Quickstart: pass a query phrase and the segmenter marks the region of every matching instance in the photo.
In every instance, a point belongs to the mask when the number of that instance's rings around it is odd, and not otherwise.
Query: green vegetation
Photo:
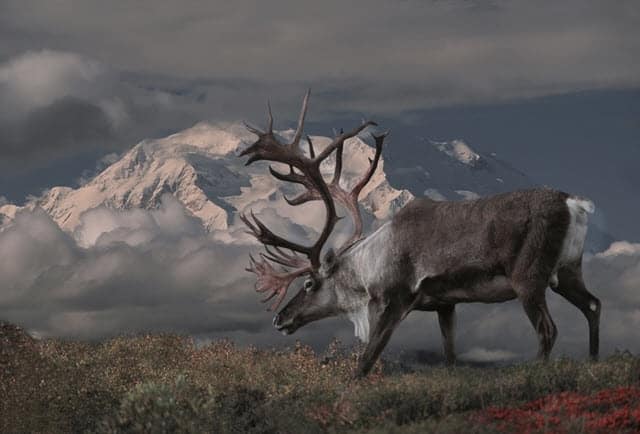
[[[15,327],[0,322],[0,432],[6,432],[195,433],[300,433],[345,432],[352,433],[493,432],[498,428],[509,432],[509,425],[486,417],[487,409],[512,408],[549,395],[567,391],[589,395],[601,390],[617,387],[640,387],[640,358],[623,352],[597,363],[561,359],[545,364],[534,362],[499,368],[435,367],[412,373],[387,372],[382,362],[367,380],[355,382],[350,379],[357,357],[334,344],[325,353],[318,355],[305,346],[279,351],[235,347],[231,342],[221,341],[197,348],[189,338],[170,335],[149,335],[117,338],[98,344],[53,340],[34,341]],[[579,432],[585,427],[572,420],[565,432]]]

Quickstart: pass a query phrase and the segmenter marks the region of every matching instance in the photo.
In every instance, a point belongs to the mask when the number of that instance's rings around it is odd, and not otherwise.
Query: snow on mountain
[[[134,208],[155,209],[164,193],[171,193],[195,216],[199,218],[208,230],[223,230],[227,228],[227,212],[219,198],[239,192],[238,184],[243,182],[243,176],[228,169],[225,164],[228,156],[245,140],[250,140],[250,134],[237,126],[231,125],[223,129],[202,123],[184,131],[159,140],[145,140],[135,146],[118,160],[80,188],[54,187],[44,194],[36,203],[51,215],[63,229],[71,231],[78,225],[81,214],[102,204],[113,209],[129,209]]]
[[[416,144],[405,143],[394,155],[394,169],[389,172],[389,178],[394,185],[400,185],[417,195],[421,194],[437,200],[450,200],[471,199],[482,196],[529,187],[536,185],[526,175],[502,161],[494,154],[484,154],[477,151],[463,140],[439,141],[420,139]]]
[[[291,207],[283,200],[283,194],[294,195],[298,187],[284,184],[269,175],[266,161],[247,166],[237,154],[255,140],[255,136],[238,124],[213,125],[206,123],[199,123],[191,128],[161,139],[142,141],[80,188],[53,187],[27,206],[38,206],[45,210],[61,228],[73,234],[81,245],[92,245],[101,234],[83,232],[82,217],[87,211],[101,206],[117,210],[157,208],[163,195],[171,193],[216,238],[225,242],[241,242],[247,240],[243,225],[237,217],[238,212],[252,210],[276,229],[301,237],[321,226],[324,212],[322,203],[311,203],[298,207]],[[390,186],[384,173],[384,162],[382,158],[378,169],[362,193],[363,208],[369,213],[368,220],[388,218],[414,196],[409,191],[396,189]],[[347,186],[366,171],[375,150],[360,138],[354,138],[346,142],[343,181]],[[318,152],[332,141],[326,137],[311,137]],[[8,204],[0,207],[7,220],[14,217],[17,207]],[[323,172],[330,176],[335,162],[333,156],[322,165]],[[284,140],[291,138],[293,131],[282,131]],[[105,232],[112,229],[113,222],[105,223]]]
[[[444,153],[466,165],[473,166],[481,159],[480,155],[475,152],[462,140],[454,140],[449,142],[438,142],[432,141],[431,143]]]

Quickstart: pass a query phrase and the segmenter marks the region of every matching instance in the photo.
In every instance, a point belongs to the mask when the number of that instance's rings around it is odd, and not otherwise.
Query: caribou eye
[[[314,285],[314,281],[311,279],[307,279],[304,283],[304,288],[306,292],[310,292],[312,289]]]

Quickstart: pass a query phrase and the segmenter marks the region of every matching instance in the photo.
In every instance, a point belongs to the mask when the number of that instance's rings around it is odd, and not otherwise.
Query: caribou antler
[[[389,131],[379,135],[370,134],[375,142],[375,150],[374,157],[369,159],[370,164],[367,171],[354,185],[350,190],[346,190],[340,186],[340,181],[342,172],[344,143],[341,143],[336,149],[336,159],[332,181],[328,185],[329,191],[336,201],[342,205],[351,216],[354,226],[353,232],[351,236],[342,246],[338,252],[342,252],[362,237],[363,229],[363,222],[358,203],[360,194],[375,172],[377,168],[385,139]],[[291,199],[285,198],[289,204],[296,205],[321,199],[320,193],[312,184],[304,182],[298,182],[305,186],[306,190],[297,196]],[[287,180],[295,182],[296,174],[286,176]],[[281,178],[282,174],[276,173],[274,176]],[[310,141],[310,149],[313,149]]]
[[[287,290],[290,284],[297,278],[308,273],[310,269],[308,267],[299,269],[289,273],[284,272],[279,273],[265,260],[265,256],[261,255],[262,261],[256,262],[254,258],[250,255],[250,266],[245,270],[255,273],[257,277],[255,288],[257,292],[271,292],[261,301],[265,303],[277,295],[276,299],[267,310],[275,310],[279,306],[286,295]]]
[[[308,91],[304,98],[297,128],[291,143],[287,144],[280,143],[273,133],[272,126],[272,115],[269,113],[269,128],[264,132],[252,127],[247,127],[258,136],[258,140],[242,152],[240,156],[249,155],[247,165],[255,161],[264,160],[272,161],[286,164],[290,166],[290,174],[282,174],[270,168],[271,173],[279,179],[303,184],[318,190],[320,197],[325,204],[326,212],[326,222],[318,239],[312,246],[304,246],[287,240],[274,234],[256,217],[252,214],[253,223],[242,214],[241,218],[258,240],[264,244],[276,247],[283,247],[307,255],[313,269],[318,269],[320,265],[320,254],[323,246],[338,220],[333,199],[327,185],[322,177],[319,166],[321,162],[327,156],[310,158],[305,155],[299,147],[299,142],[302,135],[310,91]],[[299,174],[294,172],[294,168],[299,170]]]
[[[361,236],[362,223],[357,204],[358,195],[375,170],[382,145],[381,141],[368,174],[358,183],[351,192],[346,192],[339,187],[339,169],[330,185],[326,183],[320,171],[320,164],[337,149],[341,167],[342,161],[342,149],[346,140],[355,136],[369,126],[377,124],[368,121],[348,133],[341,132],[317,155],[308,136],[309,152],[308,156],[301,150],[300,145],[310,94],[308,90],[304,98],[296,130],[290,143],[281,143],[273,132],[273,118],[270,105],[268,105],[268,128],[264,131],[246,124],[249,130],[258,136],[258,140],[242,152],[240,156],[249,155],[246,165],[262,160],[281,163],[289,166],[289,173],[282,173],[269,166],[270,173],[277,179],[302,185],[306,188],[306,192],[294,199],[284,198],[291,205],[298,205],[313,200],[323,200],[326,209],[325,224],[316,242],[309,246],[290,241],[274,233],[252,213],[250,218],[243,214],[239,215],[250,231],[267,249],[267,254],[261,254],[263,261],[257,262],[252,258],[251,265],[247,270],[257,274],[256,290],[260,292],[272,291],[264,301],[279,295],[271,308],[276,309],[284,297],[288,287],[297,277],[316,272],[320,266],[320,255],[323,247],[334,228],[338,220],[334,198],[351,211],[358,227],[356,239]],[[267,261],[273,262],[295,270],[291,272],[277,272]],[[301,258],[297,253],[305,255],[308,259]],[[288,254],[284,249],[292,251]]]

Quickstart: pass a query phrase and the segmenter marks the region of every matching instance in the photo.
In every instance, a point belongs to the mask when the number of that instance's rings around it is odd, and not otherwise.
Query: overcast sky
[[[399,109],[450,102],[491,101],[574,90],[638,85],[640,73],[637,57],[640,42],[638,26],[639,9],[635,1],[428,1],[397,1],[383,0],[347,2],[247,1],[222,2],[202,1],[159,2],[148,0],[132,2],[4,0],[0,8],[2,45],[0,56],[9,59],[29,50],[49,49],[70,52],[101,62],[117,71],[158,75],[187,80],[254,82],[259,85],[283,83],[321,83],[337,89],[352,88],[359,98],[343,102],[348,108],[378,100],[378,93],[388,97],[380,109]]]
[[[640,81],[640,9],[636,1],[400,1],[382,0],[353,2],[245,1],[115,2],[58,0],[54,1],[4,0],[0,5],[0,95],[6,108],[1,115],[4,128],[9,130],[0,147],[3,156],[25,155],[47,147],[73,147],[72,142],[114,142],[125,133],[160,133],[195,119],[250,118],[262,113],[264,101],[269,98],[285,112],[294,107],[303,88],[313,86],[315,116],[333,117],[344,111],[396,114],[410,110],[449,105],[483,104],[586,90],[637,87]],[[76,134],[48,131],[46,137],[53,139],[51,145],[42,146],[43,137],[30,132],[32,126],[53,130],[57,120],[82,115]]]
[[[614,1],[390,1],[177,1],[1,0],[0,5],[0,199],[20,203],[48,186],[77,184],[78,179],[95,171],[103,156],[124,151],[145,137],[160,137],[202,121],[264,120],[265,102],[270,99],[282,127],[292,123],[303,91],[313,88],[310,129],[344,125],[366,116],[384,120],[396,134],[389,161],[407,159],[417,138],[461,139],[484,152],[496,152],[538,182],[590,196],[600,208],[599,222],[619,239],[640,242],[638,190],[640,186],[640,33],[640,4],[634,0]],[[86,266],[102,258],[99,253],[79,251],[72,241],[52,228],[44,216],[32,216],[34,222],[52,233],[54,243],[41,250],[53,256],[34,259],[39,265],[59,261],[61,244],[74,266]],[[110,325],[101,323],[94,335],[107,334],[137,315],[133,307]],[[198,324],[182,325],[185,330],[196,332],[222,324],[224,320],[205,320],[207,313],[200,309]],[[70,330],[76,317],[65,316],[47,331]],[[185,311],[200,305],[204,295],[195,292],[185,303]],[[167,265],[150,262],[139,268],[154,276]],[[606,329],[624,343],[630,337],[615,324]],[[120,282],[109,274],[103,286],[78,291],[111,289]],[[43,281],[17,283],[30,291],[43,292]],[[240,329],[254,334],[261,326],[241,318]],[[25,308],[20,296],[11,303],[11,312]],[[24,264],[11,272],[28,274],[28,254]],[[28,308],[28,318],[39,318],[41,311]],[[65,275],[57,274],[51,278],[68,286]],[[610,260],[604,257],[592,259],[596,267]],[[68,294],[56,300],[71,300],[82,303]],[[638,322],[637,310],[625,313]],[[17,240],[5,232],[4,243]],[[11,252],[6,243],[0,251]]]

